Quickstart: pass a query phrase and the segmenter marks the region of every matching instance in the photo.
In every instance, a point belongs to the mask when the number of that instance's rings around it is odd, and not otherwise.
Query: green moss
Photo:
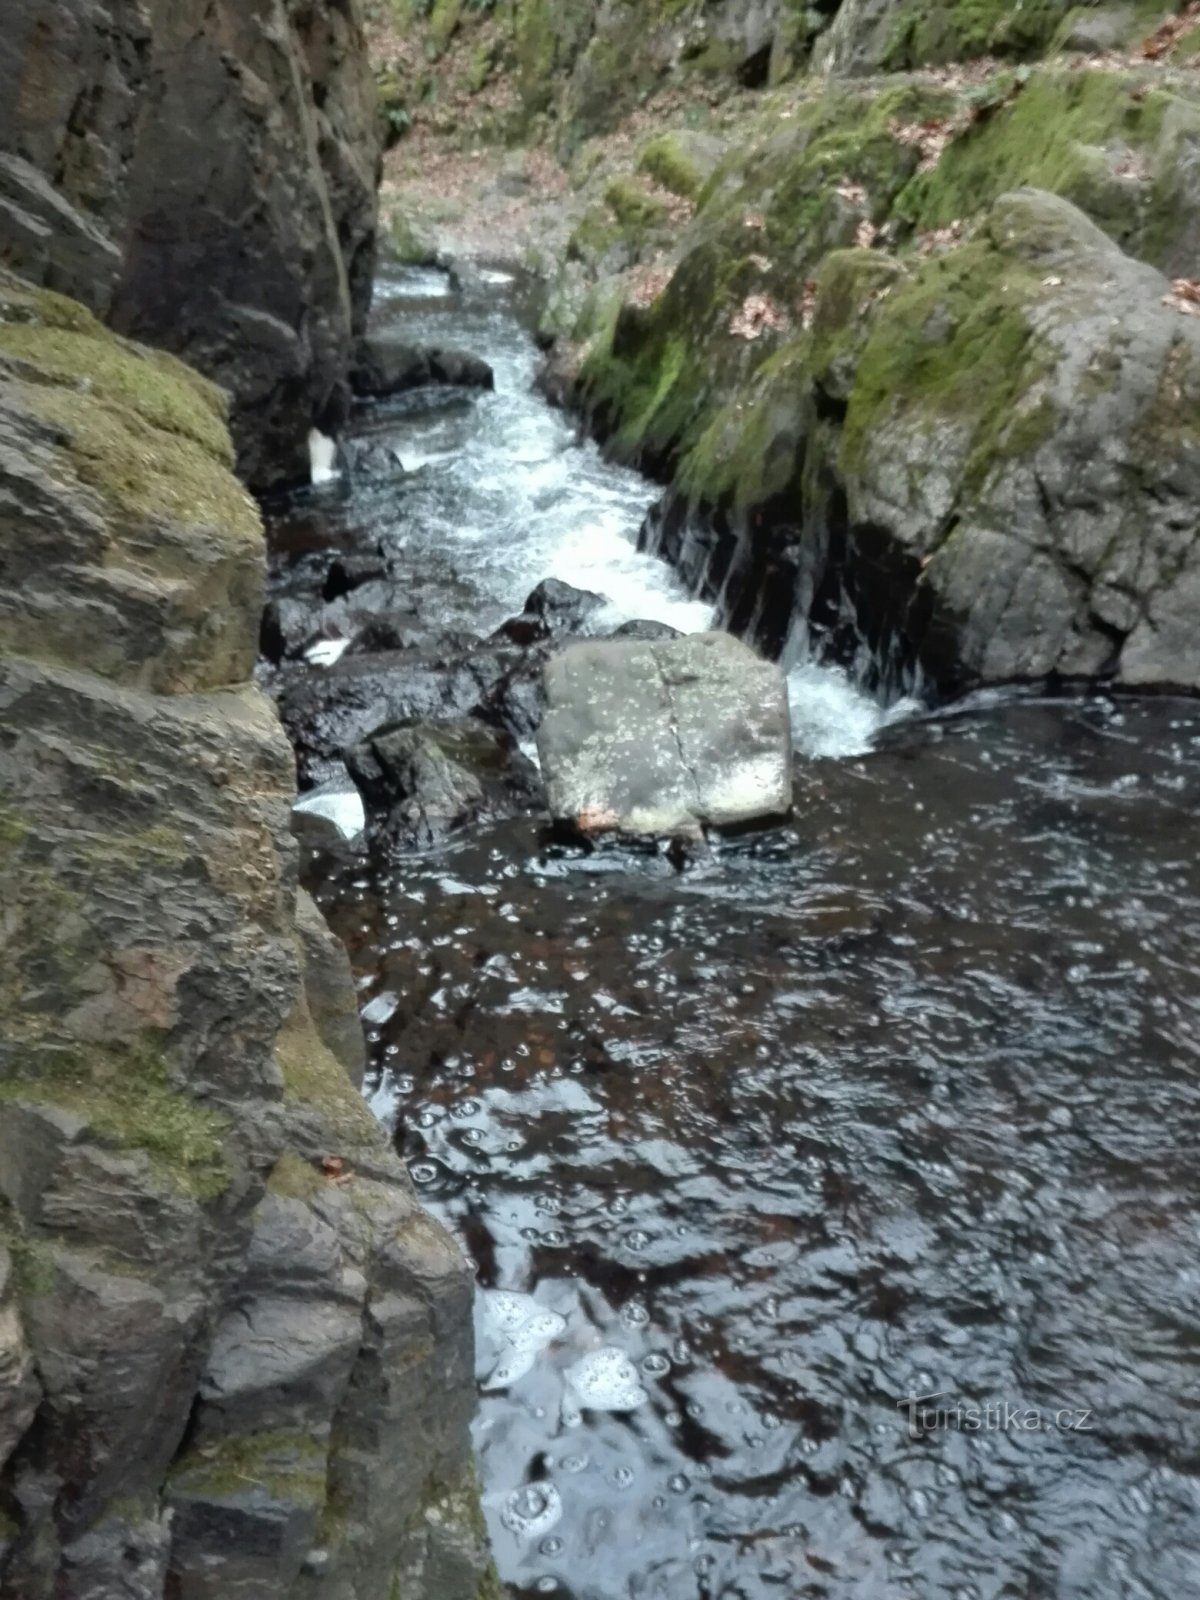
[[[926,262],[910,281],[894,290],[876,319],[860,357],[842,434],[839,462],[845,475],[859,470],[865,462],[874,430],[899,405],[909,420],[960,426],[970,430],[969,455],[965,470],[967,487],[981,485],[996,460],[1034,450],[1052,430],[1054,418],[1039,401],[1030,407],[1025,396],[1044,371],[1047,359],[1034,337],[1026,311],[1039,292],[1037,274],[979,238],[944,256]]]
[[[7,1248],[11,1259],[16,1290],[20,1300],[25,1302],[53,1293],[56,1281],[53,1258],[49,1245],[28,1235],[13,1207],[6,1201],[0,1199],[0,1244]]]
[[[170,1485],[175,1492],[215,1497],[243,1495],[255,1489],[264,1490],[278,1500],[300,1502],[317,1512],[324,1503],[326,1491],[326,1456],[321,1444],[309,1434],[287,1431],[274,1431],[223,1439],[190,1451],[172,1469]]]
[[[707,177],[690,153],[686,142],[677,132],[667,131],[652,139],[641,151],[638,162],[639,167],[670,192],[685,198],[696,198],[703,187]]]
[[[626,230],[643,231],[650,229],[665,217],[666,209],[664,202],[635,181],[626,177],[615,177],[606,185],[605,200],[617,220]]]
[[[0,852],[8,855],[17,851],[31,832],[31,827],[27,819],[13,807],[0,802]]]
[[[571,260],[600,263],[612,252],[628,242],[627,232],[616,219],[607,205],[598,203],[588,207],[573,231],[567,244],[567,258]]]
[[[293,1105],[311,1108],[321,1116],[332,1141],[329,1154],[347,1153],[366,1142],[377,1148],[381,1136],[378,1124],[342,1066],[319,1037],[303,994],[276,1040],[276,1055],[284,1081],[285,1100]]]
[[[435,0],[429,16],[428,35],[435,54],[440,55],[445,51],[458,27],[461,19],[463,8],[463,0]]]
[[[0,354],[30,381],[30,408],[60,433],[81,478],[102,493],[115,509],[141,521],[167,517],[185,525],[201,523],[226,540],[261,543],[261,526],[254,503],[232,476],[233,453],[225,425],[225,405],[221,392],[170,356],[139,349],[107,332],[82,308],[53,294],[23,289],[6,278],[0,285]]]
[[[269,1192],[280,1197],[308,1201],[325,1188],[327,1181],[312,1163],[291,1152],[287,1152],[276,1162],[268,1180],[267,1187]]]
[[[1158,264],[1167,258],[1180,227],[1178,216],[1181,166],[1172,149],[1158,149],[1168,125],[1173,139],[1200,137],[1200,109],[1166,89],[1148,89],[1137,75],[1095,70],[1074,72],[1049,67],[1035,72],[1019,94],[952,142],[934,170],[917,176],[896,203],[897,217],[923,231],[974,214],[1011,189],[1027,185],[1058,194],[1078,205],[1125,249]],[[1131,151],[1153,167],[1150,187],[1122,175],[1120,169]]]
[[[0,1100],[38,1100],[62,1107],[85,1119],[96,1137],[121,1149],[144,1151],[154,1166],[173,1187],[203,1202],[217,1198],[228,1186],[231,1177],[223,1145],[224,1119],[178,1088],[158,1045],[149,1038],[139,1045],[93,1049],[88,1053],[56,1048],[28,1046],[10,1065],[6,1079],[0,1083]]]
[[[740,514],[783,492],[796,476],[810,409],[812,339],[804,333],[773,354],[717,413],[682,460],[676,480],[677,487],[694,502],[710,506],[722,503]]]
[[[181,378],[180,366],[168,357],[124,345],[98,326],[94,335],[83,331],[0,322],[0,354],[31,365],[40,381],[78,387],[119,404],[151,426],[197,444],[213,459],[232,469],[234,459],[222,406],[217,401],[217,391],[200,390]]]
[[[118,403],[63,388],[52,388],[37,393],[30,406],[42,420],[60,429],[79,476],[118,510],[139,521],[166,519],[188,526],[198,525],[227,538],[259,544],[263,536],[256,506],[229,471],[189,438],[160,431]]]
[[[741,152],[721,164],[699,198],[701,228],[712,238],[720,228],[728,256],[756,249],[772,261],[782,282],[798,290],[828,250],[851,244],[862,215],[881,225],[919,166],[919,151],[895,138],[894,128],[952,116],[958,101],[954,93],[938,86],[906,83],[882,91],[835,84],[796,104],[783,124],[777,116],[767,135],[746,142]],[[763,217],[756,240],[744,226],[747,215]]]
[[[883,71],[899,71],[992,55],[1024,60],[1040,54],[1048,46],[1063,17],[1059,0],[1026,0],[1015,6],[1008,0],[914,0],[906,0],[896,11],[881,63]]]

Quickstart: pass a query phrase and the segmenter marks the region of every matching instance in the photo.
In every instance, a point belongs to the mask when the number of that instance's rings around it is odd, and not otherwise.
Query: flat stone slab
[[[792,803],[791,734],[786,682],[782,671],[728,633],[709,633],[670,640],[590,640],[574,643],[552,656],[543,668],[547,708],[537,737],[551,815],[590,832],[610,830],[649,835],[697,836],[705,825],[729,826],[788,813]]]

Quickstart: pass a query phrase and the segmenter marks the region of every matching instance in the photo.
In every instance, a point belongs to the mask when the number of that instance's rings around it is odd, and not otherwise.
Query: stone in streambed
[[[608,603],[606,597],[595,592],[582,590],[558,579],[550,578],[540,583],[526,599],[522,614],[505,622],[495,636],[527,645],[558,635],[572,634],[587,631],[587,623]]]
[[[727,633],[708,633],[671,641],[583,641],[551,657],[545,668],[546,713],[537,738],[552,816],[591,831],[614,830],[637,834],[697,836],[705,825],[729,826],[787,813],[791,805],[791,737],[786,683],[782,671]]]
[[[534,766],[519,752],[511,736],[468,719],[445,723],[402,723],[383,726],[346,751],[346,763],[363,796],[373,834],[402,849],[434,845],[454,831],[473,822],[509,815],[532,806],[540,799],[540,786]]]
[[[489,390],[494,389],[494,372],[487,362],[467,352],[415,345],[386,334],[371,334],[359,340],[355,350],[351,381],[355,393],[364,398],[381,398],[430,384],[440,384]]]

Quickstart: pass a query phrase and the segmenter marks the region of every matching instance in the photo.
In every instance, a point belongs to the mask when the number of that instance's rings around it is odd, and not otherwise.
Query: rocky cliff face
[[[363,1065],[347,958],[298,889],[289,821],[294,765],[271,706],[249,683],[261,611],[264,551],[256,508],[237,483],[218,390],[174,361],[113,337],[80,305],[0,274],[0,1236],[0,1593],[8,1600],[218,1600],[302,1596],[315,1600],[464,1599],[491,1584],[471,1481],[467,1422],[472,1398],[468,1270],[452,1241],[419,1210],[400,1166],[351,1082]]]
[[[357,0],[256,0],[251,4],[194,0],[11,0],[0,41],[0,258],[35,281],[79,298],[119,330],[180,354],[229,391],[240,474],[257,488],[306,474],[309,427],[333,428],[344,412],[350,343],[366,319],[373,259],[378,149],[374,95]]]

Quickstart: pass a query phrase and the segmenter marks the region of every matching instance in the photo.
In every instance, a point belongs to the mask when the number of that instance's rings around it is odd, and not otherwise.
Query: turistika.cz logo
[[[1061,1432],[1086,1433],[1095,1431],[1091,1409],[1076,1407],[1045,1408],[1002,1401],[970,1402],[955,1399],[947,1392],[933,1392],[925,1395],[910,1394],[906,1400],[897,1401],[897,1408],[907,1412],[909,1437],[915,1440],[940,1431],[954,1430],[965,1433],[986,1433]]]

